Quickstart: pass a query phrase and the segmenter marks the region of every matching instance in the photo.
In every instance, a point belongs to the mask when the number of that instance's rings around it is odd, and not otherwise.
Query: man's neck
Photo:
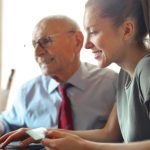
[[[81,63],[78,63],[78,64],[74,66],[67,69],[61,73],[60,73],[56,75],[52,75],[51,77],[55,79],[57,81],[61,83],[66,82],[70,77],[71,79],[71,77],[79,68]]]

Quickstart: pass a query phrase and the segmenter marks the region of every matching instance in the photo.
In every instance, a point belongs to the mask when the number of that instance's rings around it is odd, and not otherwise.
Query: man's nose
[[[37,43],[35,47],[35,54],[38,56],[46,53],[46,50],[39,44],[41,43]]]

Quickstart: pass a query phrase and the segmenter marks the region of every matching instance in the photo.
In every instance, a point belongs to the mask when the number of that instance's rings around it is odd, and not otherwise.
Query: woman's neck
[[[130,51],[126,58],[122,63],[120,66],[126,71],[128,72],[131,77],[132,78],[133,78],[135,70],[136,67],[139,61],[148,53],[149,53],[147,49],[145,48],[141,48],[137,49],[134,49]]]

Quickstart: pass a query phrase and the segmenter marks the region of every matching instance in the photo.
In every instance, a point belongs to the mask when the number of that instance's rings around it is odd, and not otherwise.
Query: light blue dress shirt
[[[70,99],[72,107],[73,113],[73,121],[75,130],[84,130],[89,129],[102,128],[105,124],[108,118],[109,114],[116,99],[116,89],[118,74],[113,71],[109,69],[101,69],[94,65],[87,63],[81,63],[81,66],[67,82],[73,85],[67,90],[67,94]],[[61,97],[57,89],[59,83],[57,82],[49,76],[41,75],[30,81],[24,84],[20,90],[17,98],[14,102],[10,110],[5,112],[1,113],[0,118],[5,127],[4,133],[13,130],[23,127],[35,128],[40,127],[53,128],[57,128],[58,124],[58,116],[61,99]]]

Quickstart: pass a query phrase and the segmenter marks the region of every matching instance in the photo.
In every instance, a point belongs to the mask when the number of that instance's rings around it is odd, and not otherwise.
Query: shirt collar
[[[48,89],[48,93],[51,93],[58,87],[59,83],[60,82],[58,82],[52,78],[51,79],[49,83]]]
[[[86,69],[82,63],[81,64],[78,70],[71,76],[67,82],[68,83],[69,83],[78,88],[84,90],[86,86],[86,73],[87,73]]]

